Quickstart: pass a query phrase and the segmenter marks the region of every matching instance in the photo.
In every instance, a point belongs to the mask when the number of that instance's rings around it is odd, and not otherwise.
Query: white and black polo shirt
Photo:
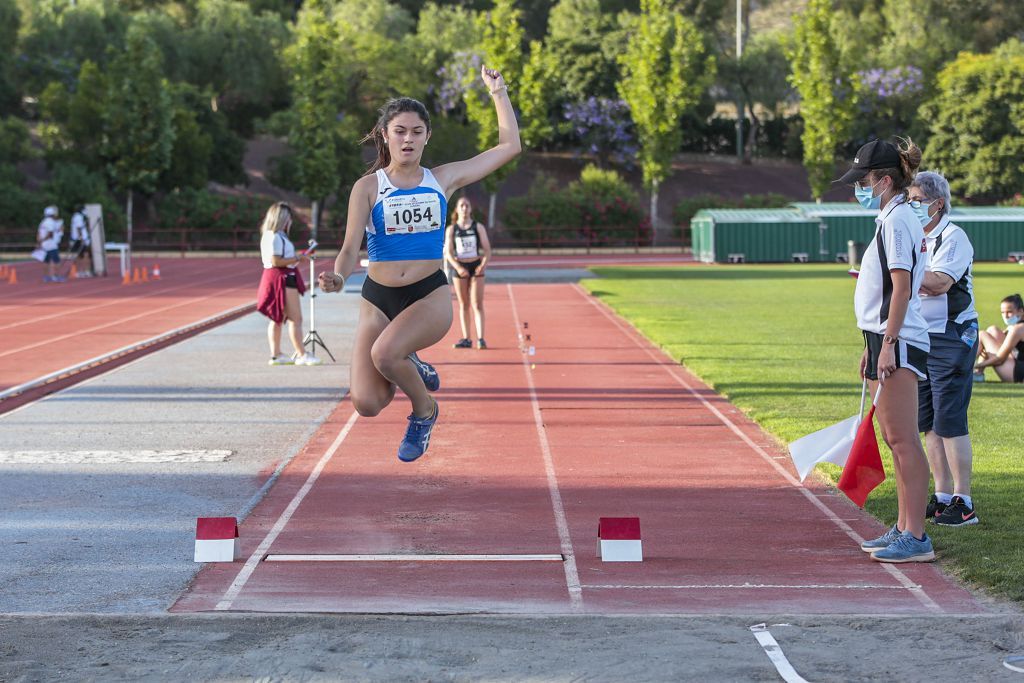
[[[905,195],[899,195],[882,208],[876,220],[876,232],[863,257],[855,291],[855,310],[858,327],[862,330],[878,334],[885,334],[890,309],[893,286],[891,270],[904,270],[911,273],[911,295],[903,324],[898,334],[898,338],[927,352],[930,347],[927,324],[921,311],[921,300],[918,293],[922,284],[927,263],[926,240],[920,221],[906,202]]]
[[[972,270],[974,251],[968,236],[961,228],[950,222],[947,214],[926,237],[928,253],[926,270],[947,275],[955,282],[946,293],[935,296],[921,295],[922,311],[931,333],[941,334],[945,331],[947,320],[960,324],[978,318],[974,303]]]

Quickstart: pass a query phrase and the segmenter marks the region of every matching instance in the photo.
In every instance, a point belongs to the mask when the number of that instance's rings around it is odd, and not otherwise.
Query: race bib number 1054
[[[440,229],[443,217],[441,212],[440,199],[436,194],[391,195],[383,200],[383,210],[386,235],[407,234],[426,232]]]

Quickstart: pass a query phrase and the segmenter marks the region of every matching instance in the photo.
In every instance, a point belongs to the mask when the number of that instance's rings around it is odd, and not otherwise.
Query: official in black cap
[[[882,139],[866,143],[858,152],[850,169],[836,182],[853,183],[856,199],[865,209],[878,210],[875,235],[865,251],[855,291],[855,314],[866,343],[861,362],[861,376],[869,381],[873,395],[879,396],[876,413],[884,439],[892,451],[897,484],[898,510],[897,521],[885,534],[861,545],[877,561],[898,563],[932,561],[935,557],[932,544],[924,530],[924,517],[930,479],[928,462],[918,434],[918,381],[927,378],[928,328],[921,311],[920,290],[926,267],[925,238],[920,222],[907,201],[907,191],[921,162],[921,150],[908,140],[899,146]],[[885,388],[878,393],[880,383]]]

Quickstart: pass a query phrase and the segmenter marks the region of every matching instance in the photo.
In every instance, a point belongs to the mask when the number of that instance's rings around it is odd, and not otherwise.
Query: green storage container
[[[794,209],[705,209],[698,212],[691,221],[693,253],[699,261],[711,263],[745,262],[752,263],[806,261],[820,261],[821,225],[819,220],[807,218]]]
[[[855,202],[843,202],[821,203],[799,202],[790,205],[806,217],[820,221],[823,227],[822,252],[820,260],[834,262],[846,262],[848,253],[848,242],[852,240],[866,246],[872,240],[876,227],[875,218],[879,212],[865,209]]]
[[[969,237],[974,248],[976,261],[995,261],[1020,260],[1024,259],[1024,208],[1014,207],[954,207],[951,216],[952,222],[961,227]]]

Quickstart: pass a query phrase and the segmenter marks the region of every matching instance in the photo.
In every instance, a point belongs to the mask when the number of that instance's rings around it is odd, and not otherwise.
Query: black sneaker
[[[939,515],[935,517],[935,523],[944,526],[964,526],[978,524],[979,520],[974,509],[968,506],[961,496],[954,496],[950,504]]]
[[[471,339],[466,338],[461,339],[452,346],[455,348],[472,348],[472,344]]]
[[[934,522],[937,517],[946,509],[947,505],[939,502],[936,495],[933,494],[930,499],[927,505],[925,519]]]
[[[487,345],[484,339],[480,338],[478,341],[478,349],[487,349]]]

